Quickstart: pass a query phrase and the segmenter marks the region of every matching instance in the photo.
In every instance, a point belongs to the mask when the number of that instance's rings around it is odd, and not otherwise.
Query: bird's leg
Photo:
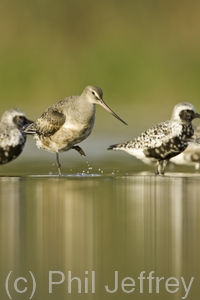
[[[156,163],[155,175],[159,175],[160,173],[160,163],[158,160]]]
[[[156,166],[155,175],[164,175],[165,168],[168,162],[167,160],[159,160],[161,161],[157,161]]]
[[[82,156],[86,156],[84,152],[81,147],[80,148],[77,144],[76,146],[73,146],[72,149],[74,149]]]
[[[56,158],[57,166],[59,174],[59,176],[62,176],[61,169],[61,167],[60,169],[61,165],[59,159],[59,154],[60,153],[56,152]]]
[[[164,160],[162,161],[161,162],[161,174],[164,175],[165,169],[166,165],[167,167],[168,161],[169,160]]]

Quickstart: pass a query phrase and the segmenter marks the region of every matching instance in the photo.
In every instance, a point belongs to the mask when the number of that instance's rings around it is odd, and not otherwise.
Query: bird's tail
[[[32,135],[33,134],[37,133],[36,132],[35,128],[32,127],[33,123],[31,124],[27,124],[23,126],[22,131],[23,133]]]
[[[126,143],[121,143],[117,144],[111,145],[106,149],[109,150],[124,150],[122,149],[126,148]]]

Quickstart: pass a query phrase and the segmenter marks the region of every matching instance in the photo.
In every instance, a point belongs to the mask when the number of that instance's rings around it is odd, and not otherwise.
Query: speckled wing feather
[[[126,147],[130,147],[141,148],[152,148],[159,147],[164,143],[168,141],[169,139],[174,137],[177,133],[176,134],[176,129],[171,121],[167,121],[156,125],[150,128],[146,131],[133,140],[127,143]],[[177,130],[178,132],[178,127]]]

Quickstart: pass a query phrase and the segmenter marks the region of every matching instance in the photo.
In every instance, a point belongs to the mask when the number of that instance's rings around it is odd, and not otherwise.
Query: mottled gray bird
[[[194,132],[192,121],[195,118],[200,118],[200,114],[196,113],[194,108],[192,104],[185,102],[176,105],[173,110],[172,115],[170,120],[166,121],[154,126],[146,131],[136,138],[130,141],[123,143],[112,145],[107,150],[123,150],[139,159],[148,164],[156,163],[156,170],[155,174],[164,174],[165,167],[170,159],[175,156],[184,151],[188,145],[188,143],[192,136]]]
[[[190,142],[188,146],[183,152],[176,156],[171,159],[170,162],[171,163],[179,165],[194,166],[196,171],[199,171],[200,165],[200,145],[199,141],[200,137],[200,126],[196,126],[198,127],[194,127],[194,134],[192,138],[193,140],[194,141]]]
[[[23,150],[26,140],[26,136],[24,133],[20,132],[24,125],[30,124],[33,122],[29,120],[28,120],[25,115],[23,111],[19,109],[10,109],[6,111],[3,113],[0,124],[0,164],[4,164],[9,162],[16,158],[20,155]]]
[[[99,104],[119,120],[127,125],[123,120],[106,105],[103,99],[103,92],[101,88],[94,86],[87,86],[80,96],[70,96],[47,108],[38,120],[24,129],[24,132],[28,134],[32,134],[38,148],[46,150],[50,152],[56,153],[56,158],[59,175],[61,175],[61,166],[59,160],[59,152],[67,151],[71,149],[78,151],[81,155],[85,155],[84,151],[80,148],[77,144],[86,139],[90,135],[94,125],[95,119],[96,104]]]

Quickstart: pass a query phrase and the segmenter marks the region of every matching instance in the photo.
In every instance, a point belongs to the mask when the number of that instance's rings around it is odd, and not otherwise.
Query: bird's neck
[[[82,121],[84,123],[90,122],[91,120],[95,118],[96,106],[95,104],[91,103],[89,103],[85,101],[86,102],[82,102],[77,105],[77,110],[80,118],[79,121]]]

